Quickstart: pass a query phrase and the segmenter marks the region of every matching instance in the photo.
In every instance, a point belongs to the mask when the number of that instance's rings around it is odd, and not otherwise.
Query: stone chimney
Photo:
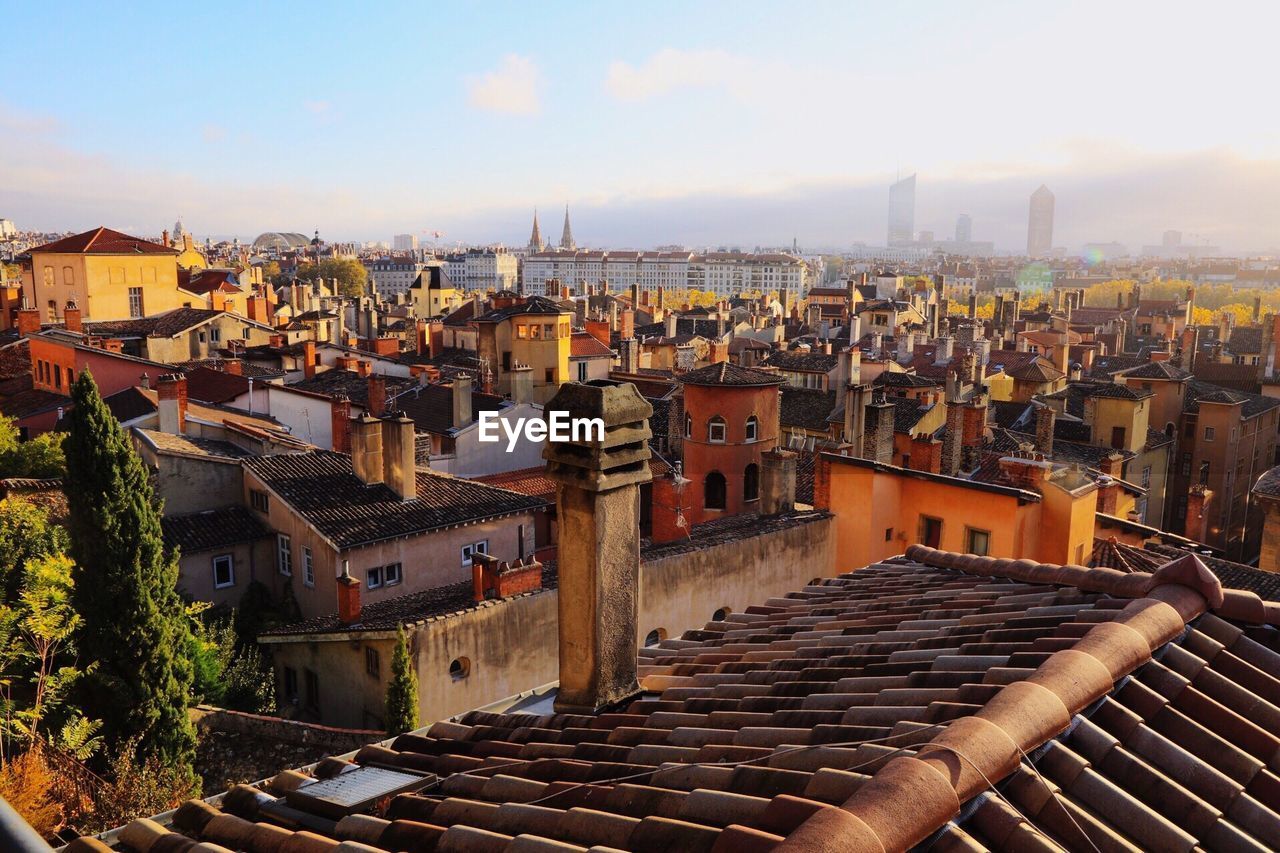
[[[334,395],[330,406],[331,412],[331,442],[333,451],[341,453],[351,453],[351,431],[350,404],[349,400],[344,394]]]
[[[946,423],[943,441],[941,467],[940,473],[947,476],[957,476],[960,470],[962,451],[964,416],[962,402],[949,396],[946,400]]]
[[[64,310],[64,325],[67,331],[79,333],[83,331],[82,313],[74,300],[68,300]]]
[[[677,333],[677,316],[675,312],[669,312],[664,318],[664,336],[668,338],[675,337]]]
[[[158,375],[157,380],[159,431],[165,433],[179,435],[184,433],[188,402],[187,393],[187,381],[185,375],[180,373]]]
[[[871,403],[867,406],[868,414],[862,457],[872,461],[884,464],[891,464],[892,460],[895,411],[895,405],[887,400],[882,389],[873,392]]]
[[[451,423],[455,429],[460,429],[471,424],[473,419],[472,400],[472,379],[470,375],[462,372],[455,375],[452,384],[452,416]]]
[[[639,485],[651,480],[648,419],[654,411],[632,384],[599,382],[589,384],[569,383],[561,386],[546,408],[566,412],[570,418],[600,418],[605,426],[604,440],[548,443],[543,452],[549,476],[557,483],[559,590],[559,690],[555,703],[556,713],[593,713],[637,694],[639,535]]]
[[[514,364],[508,374],[510,385],[510,396],[513,403],[517,404],[531,402],[533,398],[533,369],[530,365],[522,364]]]
[[[954,347],[954,339],[948,335],[937,339],[935,349],[935,364],[943,365],[949,364],[953,357]]]
[[[776,448],[762,454],[760,470],[761,474],[760,511],[762,515],[774,515],[793,511],[795,506],[797,474],[797,453]]]
[[[619,346],[619,370],[624,373],[633,374],[638,370],[638,362],[639,342],[633,337],[621,339]]]
[[[344,559],[342,573],[337,579],[337,597],[338,615],[340,623],[344,625],[351,625],[359,622],[361,614],[361,597],[360,582],[349,574],[349,561]]]
[[[620,338],[624,340],[634,337],[635,317],[635,311],[630,308],[621,311],[619,316],[618,329]]]
[[[383,481],[403,500],[413,500],[416,496],[416,451],[414,422],[402,413],[397,413],[382,420],[382,451]]]
[[[1057,414],[1055,410],[1048,405],[1042,404],[1035,409],[1035,424],[1036,450],[1045,456],[1051,458],[1053,454],[1055,424]]]
[[[866,408],[868,399],[871,393],[871,385],[851,383],[843,389],[844,401],[844,420],[841,438],[843,442],[852,446],[854,456],[862,454],[866,429]]]
[[[1053,471],[1053,465],[1037,453],[1028,454],[1016,453],[998,460],[1002,472],[1016,488],[1039,492]]]
[[[370,485],[381,483],[383,478],[382,420],[366,415],[351,422],[351,450],[353,470],[356,476],[363,482]]]
[[[386,376],[379,374],[370,374],[367,378],[367,413],[375,417],[380,417],[385,413],[387,406],[387,391]]]

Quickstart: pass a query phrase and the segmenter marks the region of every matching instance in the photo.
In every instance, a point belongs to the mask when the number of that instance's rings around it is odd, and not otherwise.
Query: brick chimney
[[[81,333],[83,329],[82,313],[74,300],[68,300],[64,310],[64,325],[67,331]]]
[[[472,423],[474,416],[472,402],[473,392],[471,374],[461,373],[455,375],[452,384],[452,414],[451,423],[454,428],[460,429]]]
[[[1207,509],[1215,492],[1200,484],[1195,484],[1189,488],[1185,519],[1184,536],[1203,543],[1207,536],[1208,516]]]
[[[1053,465],[1038,454],[1015,453],[999,460],[1001,471],[1017,488],[1039,492],[1044,481],[1052,474]]]
[[[16,313],[16,321],[18,332],[21,337],[27,337],[41,332],[41,321],[39,309],[34,308],[22,307]]]
[[[794,510],[797,478],[797,453],[776,448],[761,455],[760,474],[761,472],[760,511],[762,515],[774,515]]]
[[[370,374],[367,379],[367,412],[374,417],[380,417],[385,413],[387,405],[387,388],[385,376],[380,374]]]
[[[351,453],[354,474],[364,483],[371,484],[382,483],[383,477],[382,420],[366,416],[351,421]]]
[[[403,500],[413,500],[416,496],[416,454],[414,422],[401,413],[383,419],[382,426],[382,447],[383,481]]]
[[[1048,458],[1053,456],[1054,436],[1057,412],[1051,407],[1043,404],[1036,408],[1035,415],[1035,422],[1036,450]]]
[[[331,442],[333,451],[341,453],[351,453],[351,436],[352,430],[350,414],[350,403],[346,395],[334,395],[330,406],[331,412]]]
[[[544,450],[548,474],[557,484],[559,591],[559,691],[555,703],[557,713],[593,713],[638,693],[637,676],[639,571],[638,486],[651,480],[648,420],[654,411],[632,384],[604,383],[562,385],[546,408],[566,412],[570,418],[600,418],[606,427],[603,440],[576,442],[548,442]]]
[[[1120,482],[1109,476],[1105,476],[1098,479],[1097,506],[1097,511],[1110,515],[1116,515],[1121,488]]]
[[[478,602],[493,598],[505,598],[542,589],[542,564],[533,557],[518,560],[513,563],[501,562],[486,553],[473,555],[472,571],[474,599]]]
[[[185,375],[180,373],[158,375],[157,380],[159,431],[170,434],[184,434],[188,403],[187,394],[187,381]]]
[[[337,597],[338,615],[340,623],[344,625],[351,625],[359,622],[361,615],[361,597],[360,582],[349,574],[349,561],[344,559],[342,573],[337,579]]]
[[[824,453],[816,453],[814,463],[813,507],[820,510],[829,510],[831,506],[831,463]]]
[[[634,337],[635,313],[633,309],[629,308],[621,311],[619,319],[618,330],[620,338],[624,340]]]
[[[308,340],[303,343],[304,375],[308,379],[313,378],[316,374],[316,343],[312,340]]]

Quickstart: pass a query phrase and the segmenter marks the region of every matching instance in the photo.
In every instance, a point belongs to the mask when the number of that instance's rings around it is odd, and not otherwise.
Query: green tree
[[[354,298],[364,294],[367,280],[367,271],[363,264],[356,260],[339,258],[328,258],[315,263],[300,265],[296,275],[298,281],[312,282],[319,278],[329,281],[337,278],[340,295]]]
[[[49,432],[25,442],[19,441],[19,431],[13,419],[0,415],[0,478],[17,477],[43,478],[60,477],[65,473],[65,461],[62,449],[63,433]]]
[[[418,727],[418,683],[416,669],[410,656],[408,641],[403,626],[398,626],[396,644],[392,657],[391,666],[392,677],[387,689],[385,707],[387,733],[394,735],[413,730]]]
[[[31,502],[15,498],[0,500],[0,598],[7,602],[17,600],[23,583],[25,567],[38,559],[64,553],[68,544],[65,528],[49,523],[47,512]]]
[[[178,573],[175,555],[165,553],[160,526],[160,513],[146,469],[102,399],[87,369],[73,385],[70,425],[65,445],[68,467],[66,485],[71,555],[75,563],[73,603],[82,620],[76,639],[80,656],[95,662],[95,669],[77,682],[77,696],[86,715],[104,720],[104,737],[115,750],[130,742],[143,766],[153,759],[192,777],[195,735],[187,714],[193,675],[188,653],[188,618],[176,588]]]

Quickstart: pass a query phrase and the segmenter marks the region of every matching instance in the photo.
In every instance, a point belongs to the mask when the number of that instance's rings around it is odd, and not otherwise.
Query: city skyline
[[[886,188],[897,174],[919,174],[914,229],[949,234],[960,212],[971,214],[973,237],[1010,252],[1025,247],[1026,197],[1043,182],[1059,197],[1055,244],[1072,248],[1109,239],[1140,247],[1172,228],[1232,251],[1274,249],[1280,212],[1261,201],[1280,191],[1280,129],[1236,81],[1265,73],[1265,26],[1238,27],[1244,12],[1196,22],[1173,7],[1106,8],[1105,15],[1002,6],[934,7],[924,24],[870,6],[824,7],[800,21],[762,5],[749,15],[724,15],[725,7],[659,7],[638,18],[608,7],[588,22],[561,6],[513,27],[512,7],[421,12],[405,6],[381,7],[349,21],[326,8],[230,6],[224,14],[229,31],[256,32],[262,38],[222,41],[189,38],[191,16],[156,4],[128,19],[102,16],[88,7],[62,21],[33,6],[12,10],[11,24],[28,32],[59,32],[61,63],[50,64],[41,38],[15,43],[2,61],[11,84],[0,99],[0,125],[10,149],[0,166],[0,215],[29,228],[75,230],[101,225],[155,234],[181,212],[195,233],[248,238],[264,230],[303,230],[363,241],[442,230],[444,241],[526,243],[531,211],[573,207],[577,243],[590,246],[715,245],[875,245],[885,240]],[[1160,45],[1230,37],[1240,48],[1230,69],[1161,62],[1123,51],[1097,69],[1042,58],[1099,37]],[[1205,105],[1198,119],[1171,132],[1163,118],[1191,98]],[[399,49],[428,32],[439,36],[429,58]],[[151,46],[137,56],[120,58],[110,46],[125,40]],[[592,31],[626,27],[623,43],[591,38]],[[903,105],[928,108],[928,122],[901,117]],[[349,40],[339,52],[314,48],[337,33]],[[852,32],[862,34],[864,50],[838,50]],[[858,110],[829,109],[852,96]],[[972,49],[990,42],[1005,45],[999,53]],[[885,128],[866,133],[868,118]]]

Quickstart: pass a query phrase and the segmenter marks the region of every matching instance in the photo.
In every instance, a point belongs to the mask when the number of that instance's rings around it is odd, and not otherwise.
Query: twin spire
[[[566,205],[562,236],[558,248],[565,251],[576,251],[576,245],[571,228],[569,216],[568,205]],[[541,235],[537,212],[535,207],[532,231],[528,246],[530,252],[541,252],[547,247]]]

